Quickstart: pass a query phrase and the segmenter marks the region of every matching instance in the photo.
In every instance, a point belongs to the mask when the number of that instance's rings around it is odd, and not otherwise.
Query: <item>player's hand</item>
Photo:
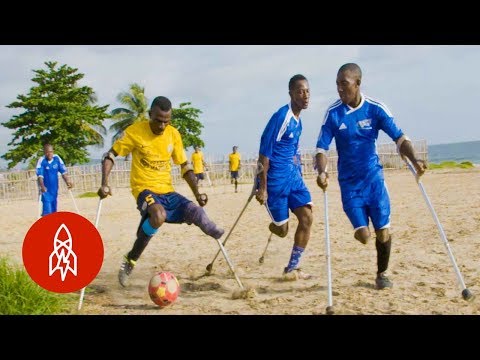
[[[41,186],[41,192],[43,193],[47,192],[47,188],[45,186]]]
[[[74,188],[73,187],[73,183],[69,181],[69,182],[66,183],[68,189]]]
[[[109,186],[105,185],[103,186],[101,186],[97,192],[97,193],[101,200],[102,199],[103,199],[110,195],[111,197],[112,195],[111,189]]]
[[[200,206],[202,207],[206,205],[208,201],[208,197],[207,194],[203,193],[201,194],[196,195],[196,199]]]
[[[317,185],[325,192],[328,186],[328,177],[329,177],[327,172],[321,172],[317,177]]]
[[[414,165],[415,169],[416,169],[417,175],[418,178],[424,174],[428,167],[428,165],[427,161],[419,159],[416,159],[416,160],[413,165]]]
[[[262,205],[263,205],[267,202],[268,196],[268,194],[266,190],[261,188],[259,188],[256,193],[256,200]]]

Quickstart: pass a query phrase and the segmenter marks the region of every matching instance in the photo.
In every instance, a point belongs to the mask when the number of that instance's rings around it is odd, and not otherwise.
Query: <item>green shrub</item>
[[[458,163],[454,161],[444,161],[439,164],[433,163],[429,163],[428,169],[441,169],[458,168],[462,168],[466,169],[474,167],[473,163],[469,161],[465,161],[460,163]]]
[[[88,192],[84,193],[78,196],[79,198],[83,198],[98,197],[98,194],[95,192]]]
[[[74,307],[74,298],[73,294],[60,294],[48,291],[44,289],[35,283],[24,269],[18,266],[14,266],[9,264],[6,257],[0,257],[0,314],[5,315],[40,315],[68,313],[70,309]]]

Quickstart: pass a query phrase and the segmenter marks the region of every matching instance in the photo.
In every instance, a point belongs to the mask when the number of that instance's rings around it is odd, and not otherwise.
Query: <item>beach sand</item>
[[[212,276],[204,276],[206,267],[219,249],[216,241],[205,235],[196,226],[164,224],[145,250],[131,276],[130,287],[122,288],[118,283],[117,274],[123,256],[132,246],[139,219],[134,200],[128,189],[113,189],[114,195],[103,202],[99,225],[105,248],[105,257],[101,271],[87,289],[81,314],[193,314],[325,314],[327,291],[323,194],[312,179],[305,181],[313,194],[314,220],[311,239],[301,261],[303,270],[313,275],[313,279],[290,282],[281,281],[281,274],[289,259],[297,220],[291,213],[290,230],[286,238],[273,237],[262,266],[258,260],[267,242],[270,219],[265,209],[253,198],[226,244],[226,248],[244,285],[256,289],[257,296],[247,299],[231,299],[238,286],[222,255],[218,256]],[[353,230],[341,206],[339,187],[336,176],[332,175],[328,191],[332,266],[333,303],[336,314],[480,314],[480,167],[472,169],[436,170],[427,172],[422,181],[443,227],[460,270],[469,289],[479,296],[470,302],[463,300],[454,269],[436,225],[417,184],[408,169],[387,171],[385,175],[392,202],[391,231],[393,235],[392,253],[388,272],[394,288],[380,291],[375,289],[376,255],[374,237],[366,246],[353,239]],[[0,238],[0,253],[21,265],[23,239],[37,216],[38,204],[32,200],[5,203],[0,206],[2,234]],[[200,188],[209,195],[209,202],[205,208],[209,216],[228,232],[245,204],[251,189],[251,184],[242,184],[236,194],[232,185]],[[174,304],[161,309],[150,300],[147,290],[149,279],[159,270],[174,272],[181,285],[181,294]],[[94,222],[99,198],[76,198],[81,215]],[[76,211],[68,193],[59,197],[59,211]],[[177,192],[194,199],[187,184],[176,187]]]

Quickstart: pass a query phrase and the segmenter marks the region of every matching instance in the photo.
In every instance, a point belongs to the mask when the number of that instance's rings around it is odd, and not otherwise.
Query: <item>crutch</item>
[[[457,278],[458,282],[462,288],[462,292],[461,294],[464,300],[472,300],[474,297],[473,293],[466,287],[465,283],[455,260],[454,256],[450,247],[449,242],[445,234],[442,226],[432,205],[429,198],[419,177],[415,169],[411,163],[407,159],[403,158],[407,165],[410,170],[415,177],[424,198],[437,226],[444,244],[447,250],[449,256],[454,268]]]
[[[228,234],[223,242],[223,247],[226,243],[231,234],[247,207],[250,202],[255,195],[256,193],[257,177],[263,170],[263,166],[259,163],[257,163],[257,167],[254,176],[254,181],[252,189],[250,194],[245,205],[234,223]],[[207,273],[210,273],[212,271],[213,265],[220,252],[220,249],[216,254],[212,261],[206,266]]]
[[[216,239],[217,242],[220,248],[220,250],[224,256],[230,269],[234,275],[235,278],[238,284],[242,291],[245,290],[245,289],[240,279],[235,271],[233,264],[229,258],[227,254],[226,250],[219,239]]]
[[[37,220],[41,218],[42,213],[42,209],[43,205],[42,202],[42,194],[40,191],[38,202],[38,216]]]
[[[212,183],[209,175],[209,171],[206,170],[205,172],[207,179],[208,182],[210,187],[212,187]]]
[[[99,199],[95,221],[95,227],[98,231],[98,226],[100,215],[102,203],[103,199]],[[81,291],[78,307],[78,310],[80,310],[82,306],[83,302],[84,295],[86,287],[83,287]]]
[[[269,244],[271,241],[271,239],[273,235],[273,233],[271,232],[267,241],[266,247],[265,248],[260,258],[259,259],[259,263],[262,264],[264,263],[264,257],[268,248]]]
[[[330,247],[329,228],[328,205],[328,199],[327,192],[328,191],[324,190],[324,206],[325,220],[324,218],[325,226],[325,246],[326,254],[327,276],[327,283],[328,305],[326,308],[326,314],[330,315],[334,314],[333,302],[332,293],[332,288],[331,265],[331,256]]]
[[[78,214],[80,214],[79,210],[76,203],[73,193],[71,189],[68,189],[68,191],[70,195],[72,200],[77,213]]]

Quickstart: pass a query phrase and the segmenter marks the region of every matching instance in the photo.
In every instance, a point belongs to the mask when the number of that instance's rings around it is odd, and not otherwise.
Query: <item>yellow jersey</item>
[[[237,151],[236,153],[232,153],[229,155],[229,159],[230,171],[238,171],[240,163],[241,157],[239,153]]]
[[[194,152],[191,157],[191,162],[192,160],[194,174],[204,173],[203,158],[203,154],[200,150],[199,152]]]
[[[171,175],[171,159],[175,164],[179,165],[187,161],[187,157],[183,145],[181,136],[177,129],[170,125],[167,125],[162,135],[156,135],[151,130],[148,121],[142,121],[133,124],[126,129],[122,137],[116,141],[112,147],[115,152],[120,156],[125,156],[132,152],[132,162],[130,180],[131,188],[133,196],[137,198],[140,192],[147,189],[158,194],[164,194],[174,191]]]

